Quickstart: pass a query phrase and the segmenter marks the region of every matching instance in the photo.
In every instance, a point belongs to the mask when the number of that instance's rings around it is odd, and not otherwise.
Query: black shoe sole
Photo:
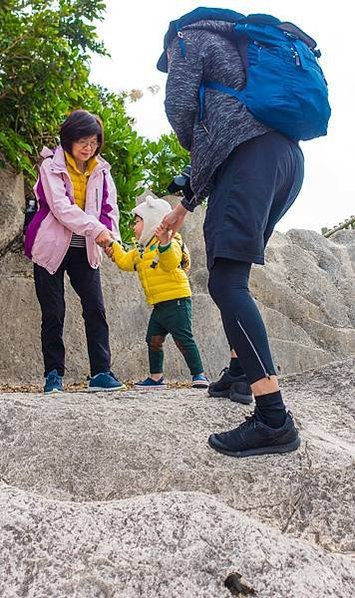
[[[239,403],[241,404],[248,405],[252,403],[253,401],[253,396],[251,395],[246,395],[232,392],[229,397],[229,399],[233,402]]]
[[[290,452],[294,451],[298,449],[301,443],[300,437],[298,437],[292,442],[282,445],[269,446],[249,449],[244,451],[231,451],[220,446],[212,441],[213,435],[211,435],[208,440],[210,447],[219,452],[229,456],[240,458],[252,456],[264,455],[271,454],[281,454]]]
[[[217,398],[229,398],[230,389],[228,389],[221,391],[215,391],[208,389],[208,392],[209,396]]]

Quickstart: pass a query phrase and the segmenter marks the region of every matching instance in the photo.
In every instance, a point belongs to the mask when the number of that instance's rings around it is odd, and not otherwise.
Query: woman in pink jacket
[[[116,191],[108,163],[98,156],[104,140],[103,127],[99,118],[84,110],[75,110],[64,122],[60,131],[61,145],[53,152],[45,148],[41,155],[45,158],[41,166],[39,177],[34,189],[39,205],[39,209],[27,228],[25,242],[25,253],[34,263],[34,273],[36,292],[42,311],[41,337],[45,371],[45,381],[44,392],[59,392],[63,390],[62,380],[65,368],[65,350],[63,342],[63,329],[65,312],[64,289],[64,271],[68,274],[72,286],[81,299],[91,371],[89,391],[110,391],[126,388],[111,372],[111,358],[108,325],[106,319],[99,269],[102,257],[101,247],[105,247],[119,237],[118,223],[119,219]]]

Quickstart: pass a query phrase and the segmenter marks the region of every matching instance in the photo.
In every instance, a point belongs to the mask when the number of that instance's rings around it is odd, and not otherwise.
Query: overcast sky
[[[292,21],[316,39],[322,52],[321,65],[328,81],[332,114],[327,137],[302,143],[306,161],[305,181],[301,192],[294,205],[279,224],[278,230],[285,231],[291,228],[307,228],[319,231],[323,225],[331,227],[355,213],[355,119],[353,114],[355,103],[353,32],[355,9],[348,3],[321,2],[277,0],[231,1],[160,0],[120,2],[116,0],[107,0],[106,20],[98,26],[99,33],[111,55],[111,59],[93,58],[91,79],[114,91],[140,89],[144,92],[143,99],[128,106],[129,113],[136,119],[136,128],[140,134],[153,138],[171,130],[165,115],[163,105],[166,76],[156,70],[156,62],[162,50],[163,38],[170,21],[199,6],[230,8],[242,13],[263,12],[272,14],[283,20]],[[341,4],[347,7],[341,18],[337,18],[336,7]],[[155,96],[146,88],[157,84],[161,89]]]

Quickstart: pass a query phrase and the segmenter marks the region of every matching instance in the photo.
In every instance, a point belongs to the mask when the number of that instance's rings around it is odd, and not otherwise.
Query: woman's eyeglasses
[[[83,149],[84,148],[89,145],[92,150],[96,149],[99,145],[98,141],[97,140],[93,141],[83,140],[85,139],[79,139],[79,140],[75,142],[79,147]]]

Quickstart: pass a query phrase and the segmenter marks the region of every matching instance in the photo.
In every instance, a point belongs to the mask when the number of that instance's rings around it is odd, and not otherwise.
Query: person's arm
[[[180,265],[182,258],[182,248],[180,244],[176,239],[172,239],[167,245],[159,245],[158,249],[159,255],[159,264],[162,269],[167,272],[171,271],[175,269]]]
[[[112,259],[115,263],[121,270],[128,271],[135,271],[135,256],[137,250],[133,249],[127,252],[123,248],[119,242],[115,241],[111,245],[112,251]]]
[[[86,214],[78,205],[72,204],[69,198],[66,194],[66,188],[63,180],[61,176],[57,174],[48,172],[50,166],[44,161],[41,166],[40,172],[41,180],[46,200],[49,208],[55,217],[60,223],[71,231],[79,235],[88,236],[96,239],[101,233],[108,232],[104,224],[100,223],[98,219],[94,216]]]
[[[179,44],[179,40],[176,37],[169,48],[169,68],[166,87],[165,108],[168,119],[178,138],[181,145],[190,152],[193,132],[193,127],[199,112],[199,90],[201,82],[203,78],[203,57],[199,49],[194,43],[193,39],[195,34],[192,31],[184,33],[183,43],[185,44],[186,54],[185,58],[182,54]]]

